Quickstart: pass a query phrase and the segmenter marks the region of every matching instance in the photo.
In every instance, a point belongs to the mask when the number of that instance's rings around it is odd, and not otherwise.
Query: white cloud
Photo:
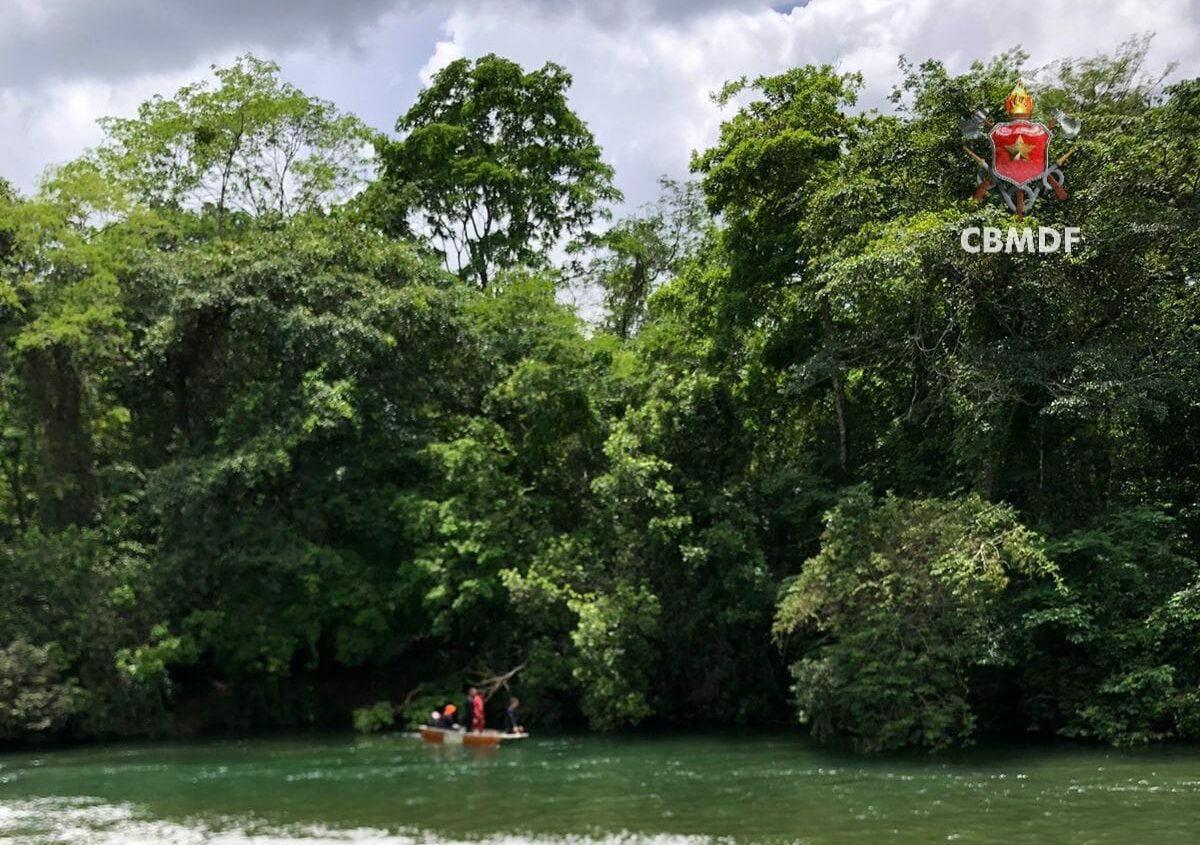
[[[418,73],[422,84],[428,86],[436,74],[452,62],[463,56],[460,46],[454,41],[439,41],[435,46],[433,54]]]
[[[445,26],[451,40],[439,43],[423,74],[445,56],[478,56],[493,51],[532,67],[550,59],[564,65],[574,76],[571,102],[592,128],[616,168],[620,185],[633,205],[652,198],[658,174],[686,175],[690,151],[712,144],[723,116],[707,95],[731,78],[776,73],[804,63],[831,63],[843,71],[862,70],[867,77],[862,106],[884,108],[893,85],[899,80],[898,57],[942,59],[953,72],[1019,44],[1029,51],[1034,67],[1061,58],[1109,51],[1134,34],[1156,31],[1150,58],[1151,69],[1180,59],[1179,76],[1200,74],[1200,9],[1187,0],[1146,3],[1122,0],[1084,4],[1074,0],[1042,0],[1023,22],[1007,12],[969,0],[817,0],[781,13],[766,7],[709,8],[678,19],[623,6],[625,13],[598,22],[594,14],[577,5],[550,15],[535,3],[477,7],[460,4]]]

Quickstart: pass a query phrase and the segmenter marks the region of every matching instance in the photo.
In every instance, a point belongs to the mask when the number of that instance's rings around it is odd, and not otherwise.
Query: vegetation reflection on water
[[[585,737],[536,738],[493,751],[430,747],[408,736],[370,739],[282,740],[94,748],[0,757],[0,840],[26,845],[50,842],[134,843],[343,842],[696,842],[700,841],[834,843],[954,841],[972,843],[1192,843],[1200,815],[1200,754],[1178,747],[1133,752],[1057,747],[974,752],[944,757],[863,758],[819,750],[794,737],[730,736],[609,738]]]

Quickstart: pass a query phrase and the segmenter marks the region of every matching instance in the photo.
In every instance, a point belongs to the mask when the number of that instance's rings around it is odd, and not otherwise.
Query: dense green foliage
[[[275,66],[249,57],[125,120],[109,120],[99,149],[49,174],[38,194],[22,198],[0,182],[0,739],[334,724],[369,730],[457,695],[464,679],[506,679],[534,724],[794,723],[867,749],[964,744],[982,734],[1055,733],[1116,744],[1200,734],[1200,204],[1200,80],[1163,89],[1138,75],[1144,44],[1132,43],[1114,58],[1059,64],[1036,75],[1039,113],[1059,106],[1084,122],[1063,205],[1043,196],[1027,224],[1081,226],[1086,243],[1072,255],[967,255],[958,244],[962,226],[1013,223],[997,203],[971,204],[975,167],[961,150],[957,121],[978,108],[995,117],[1025,58],[1017,52],[953,77],[937,62],[906,66],[895,115],[852,112],[860,79],[813,66],[727,86],[716,99],[732,110],[714,147],[693,156],[696,184],[664,183],[663,200],[599,233],[586,231],[616,193],[596,142],[566,102],[570,76],[552,64],[532,74],[499,57],[451,63],[400,121],[394,141],[279,81]],[[605,311],[590,326],[556,299],[561,285],[582,277],[603,292]],[[569,267],[553,266],[571,235]]]
[[[1034,533],[1020,524],[1010,507],[986,504],[975,494],[951,501],[933,499],[901,500],[889,495],[878,507],[861,487],[848,493],[830,513],[820,553],[809,561],[781,599],[775,629],[782,634],[809,627],[823,635],[793,669],[802,714],[810,715],[818,738],[848,733],[869,750],[920,744],[934,747],[971,738],[976,720],[971,694],[973,677],[984,667],[1007,667],[1016,661],[1021,635],[1036,621],[1019,609],[1031,590],[1062,588]]]

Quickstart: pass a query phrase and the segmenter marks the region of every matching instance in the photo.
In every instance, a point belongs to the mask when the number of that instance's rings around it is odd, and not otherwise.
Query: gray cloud
[[[114,80],[188,67],[212,54],[250,46],[279,50],[322,43],[352,47],[359,34],[388,11],[408,5],[400,0],[349,0],[345,3],[319,0],[77,0],[0,0],[0,88],[32,88],[46,82],[84,78]]]
[[[111,81],[189,67],[211,55],[249,48],[280,51],[317,45],[354,50],[362,33],[390,12],[450,11],[468,4],[433,0],[169,0],[0,0],[0,88],[34,88],[48,82],[87,78]],[[582,0],[503,0],[478,4],[492,12],[506,7],[552,19],[583,14],[598,29],[621,29],[637,21],[682,21],[719,9],[769,9],[771,4],[762,0],[617,0],[611,3]],[[786,2],[780,9],[806,4]]]
[[[599,2],[595,0],[501,0],[497,2],[475,4],[493,13],[496,7],[506,7],[524,14],[539,14],[551,19],[574,16],[582,16],[601,29],[618,29],[640,20],[656,22],[682,22],[720,10],[749,11],[761,11],[772,9],[782,12],[807,5],[810,0],[794,0],[790,3],[767,0],[610,0]]]

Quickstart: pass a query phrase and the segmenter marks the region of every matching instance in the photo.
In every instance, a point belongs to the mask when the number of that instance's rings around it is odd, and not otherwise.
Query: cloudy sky
[[[1156,69],[1178,61],[1176,76],[1200,76],[1200,0],[1034,0],[1028,3],[998,3],[981,0],[818,0],[792,4],[755,0],[617,0],[508,0],[501,2],[393,0],[0,0],[0,173],[25,191],[33,188],[46,165],[67,160],[98,140],[97,117],[132,114],[141,100],[205,76],[209,67],[249,51],[278,60],[288,81],[357,114],[377,128],[391,128],[432,72],[454,58],[496,52],[532,67],[553,59],[575,75],[571,102],[596,133],[631,205],[651,199],[658,174],[685,175],[689,151],[711,143],[721,116],[707,95],[729,78],[775,72],[797,64],[826,62],[867,74],[866,106],[883,106],[897,75],[897,57],[942,59],[953,71],[1018,44],[1030,51],[1033,65],[1110,50],[1133,34],[1155,32],[1150,64]]]

